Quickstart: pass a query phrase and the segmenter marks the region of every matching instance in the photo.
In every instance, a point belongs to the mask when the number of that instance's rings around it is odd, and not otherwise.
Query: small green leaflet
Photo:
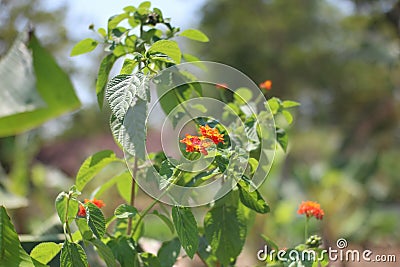
[[[172,215],[175,228],[182,246],[186,252],[189,257],[192,259],[198,248],[199,242],[197,223],[190,209],[181,207],[174,206],[172,210]]]
[[[70,56],[76,56],[82,54],[84,54],[90,52],[96,48],[98,44],[99,43],[95,40],[91,38],[87,38],[83,40],[82,40],[75,45],[71,51]]]
[[[182,36],[187,38],[193,40],[201,42],[209,42],[209,38],[202,32],[200,30],[194,29],[187,29],[180,33],[179,36]]]

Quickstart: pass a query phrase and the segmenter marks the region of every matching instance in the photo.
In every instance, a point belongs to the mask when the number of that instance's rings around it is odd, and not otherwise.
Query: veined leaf
[[[264,214],[269,212],[270,208],[262,197],[258,190],[250,190],[250,184],[246,182],[242,179],[243,180],[240,180],[238,184],[239,188],[239,194],[241,202],[247,207],[259,213],[260,213]]]
[[[114,214],[116,217],[121,219],[126,218],[131,218],[135,216],[138,212],[136,208],[132,206],[126,204],[122,204],[116,208]]]
[[[66,240],[61,250],[60,262],[60,266],[63,267],[88,267],[87,258],[85,252],[82,247],[78,244],[74,243],[72,243]]]
[[[139,98],[138,97],[134,106],[129,108],[124,119],[123,124],[126,130],[126,134],[128,137],[128,143],[126,147],[124,141],[122,144],[125,149],[134,156],[144,160],[146,150],[145,146],[146,136],[146,127],[147,111],[147,102]],[[126,136],[123,136],[125,141]]]
[[[43,264],[47,264],[48,263],[61,251],[62,245],[63,244],[57,244],[53,242],[43,242],[34,247],[31,252],[30,255],[32,258]]]
[[[119,120],[123,120],[129,107],[133,104],[135,97],[138,83],[140,82],[135,75],[117,75],[108,82],[106,91],[105,96],[109,103],[111,109],[113,113]]]
[[[98,43],[97,41],[91,38],[87,38],[83,40],[82,40],[75,45],[71,51],[70,56],[74,56],[87,53],[92,51],[93,50],[97,47]]]
[[[96,153],[85,160],[81,166],[76,177],[76,181],[75,183],[78,190],[82,190],[86,185],[90,181],[105,167],[109,164],[115,162],[120,162],[121,160],[117,158],[114,152],[110,150],[105,150]]]
[[[210,245],[213,252],[224,266],[229,266],[233,259],[235,259],[240,253],[244,244],[247,230],[245,217],[237,207],[224,204],[215,206],[206,214],[204,222],[205,232],[206,238]]]
[[[64,192],[61,192],[57,197],[55,201],[55,204],[57,212],[61,222],[64,223],[68,220],[69,221],[75,218],[78,212],[79,206],[79,204],[77,200],[73,198],[70,198],[68,194]]]
[[[21,246],[18,236],[4,206],[0,206],[0,266],[4,267],[13,266],[40,267],[47,266],[43,264],[30,257]]]
[[[104,93],[107,83],[109,74],[111,70],[113,65],[115,62],[117,58],[114,54],[110,54],[105,57],[101,61],[97,76],[96,87],[96,92],[98,103],[100,108],[102,108],[104,99]]]
[[[209,42],[209,38],[202,32],[200,30],[194,29],[187,29],[180,33],[179,36],[182,36],[187,38],[193,40],[201,42]]]
[[[84,205],[87,207],[87,212],[86,216],[88,224],[88,225],[95,236],[99,239],[103,238],[104,235],[106,230],[106,225],[105,218],[102,212],[97,206],[90,202],[89,202]]]
[[[180,49],[178,45],[175,41],[167,40],[161,40],[156,42],[151,46],[147,52],[147,53],[151,54],[162,53],[168,56],[178,64],[180,63],[182,55]]]
[[[198,248],[199,242],[197,223],[190,209],[189,208],[185,208],[174,206],[172,210],[172,215],[175,228],[182,246],[186,252],[189,257],[192,259]]]
[[[157,255],[160,261],[161,265],[161,267],[169,267],[174,265],[180,252],[181,246],[181,244],[178,238],[174,238],[174,239],[167,241],[164,242],[159,250]]]
[[[119,236],[118,238],[114,238],[110,240],[107,244],[107,245],[111,250],[114,256],[119,262],[121,266],[122,267],[130,267],[134,266],[135,267],[139,267],[138,254],[136,249],[136,245],[133,239],[123,236]]]

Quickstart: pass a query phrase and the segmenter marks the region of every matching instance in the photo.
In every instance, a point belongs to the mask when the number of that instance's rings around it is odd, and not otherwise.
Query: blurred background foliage
[[[317,0],[295,1],[261,0],[207,0],[197,14],[200,18],[198,27],[210,37],[209,45],[192,46],[201,59],[225,63],[242,71],[257,83],[270,79],[274,83],[269,95],[301,102],[294,125],[290,130],[289,154],[278,153],[275,165],[262,189],[272,208],[272,214],[257,217],[248,246],[254,251],[265,243],[260,237],[261,232],[278,242],[284,248],[302,241],[303,219],[295,213],[299,203],[308,199],[320,202],[326,215],[322,223],[313,225],[313,231],[322,230],[326,245],[334,244],[340,236],[360,245],[399,246],[400,232],[398,225],[400,221],[400,163],[400,103],[400,45],[400,0],[343,0],[339,1]],[[107,148],[116,150],[107,123],[108,111],[99,111],[97,107],[87,105],[76,113],[19,136],[2,138],[0,142],[1,179],[2,191],[13,195],[14,213],[17,229],[23,233],[31,233],[33,228],[54,214],[53,201],[57,192],[66,188],[82,161],[93,152]],[[4,54],[23,24],[29,21],[44,33],[40,38],[58,59],[66,58],[74,40],[66,34],[64,17],[65,7],[49,10],[41,8],[41,0],[12,1],[2,0],[0,4],[0,53]],[[86,70],[63,62],[71,75]],[[80,76],[88,84],[93,84],[95,77],[92,70],[90,75]],[[92,59],[94,66],[99,64],[97,57]]]

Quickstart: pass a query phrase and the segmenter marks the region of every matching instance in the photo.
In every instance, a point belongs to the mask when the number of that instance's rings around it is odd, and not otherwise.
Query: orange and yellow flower
[[[272,87],[272,82],[271,80],[267,80],[265,81],[258,86],[261,86],[259,87],[263,89],[270,90]]]
[[[308,201],[304,202],[304,200],[299,207],[297,213],[301,215],[304,214],[308,217],[306,218],[313,217],[314,217],[319,220],[322,220],[324,213],[323,209],[321,209],[320,204],[316,203],[318,202]]]
[[[99,208],[101,208],[105,206],[105,203],[101,200],[99,200],[95,198],[91,199],[93,200],[86,199],[85,198],[84,203],[86,203],[90,202],[97,206]],[[79,210],[77,215],[80,217],[85,217],[86,215],[86,211],[85,207],[81,204],[79,206]]]
[[[200,131],[203,137],[211,139],[216,145],[220,143],[224,143],[224,141],[223,134],[220,134],[217,128],[212,128],[207,125],[203,126],[200,126]]]
[[[185,144],[186,146],[186,152],[199,152],[203,154],[204,155],[208,155],[207,148],[211,146],[213,144],[207,139],[211,139],[215,145],[216,144],[223,143],[224,141],[223,137],[224,135],[219,133],[218,129],[209,127],[208,125],[204,126],[200,126],[200,130],[201,136],[197,136],[186,134],[185,138],[183,138],[180,142]]]

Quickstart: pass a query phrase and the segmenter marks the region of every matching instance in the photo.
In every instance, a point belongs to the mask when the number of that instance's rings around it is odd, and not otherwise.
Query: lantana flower
[[[270,90],[272,87],[272,82],[271,80],[267,80],[265,81],[258,86],[263,89]]]
[[[224,143],[223,140],[224,142],[223,134],[220,134],[217,128],[212,128],[207,125],[203,126],[200,126],[200,131],[203,137],[211,139],[216,145],[220,143]]]
[[[317,202],[309,201],[304,202],[304,200],[299,207],[297,213],[301,215],[304,214],[308,217],[306,218],[314,217],[319,220],[323,220],[322,219],[324,215],[324,211],[323,210]]]
[[[105,206],[105,203],[101,200],[99,200],[95,198],[91,199],[93,200],[86,199],[85,198],[84,203],[86,203],[90,202],[95,205],[99,208],[101,208]],[[79,206],[79,210],[77,215],[80,217],[85,217],[86,215],[86,211],[85,207],[81,204]]]
[[[209,127],[208,125],[204,126],[200,126],[200,130],[201,136],[197,136],[186,134],[185,138],[183,138],[180,142],[185,144],[186,146],[186,152],[199,152],[203,154],[204,155],[208,155],[207,148],[211,146],[213,144],[207,139],[211,139],[214,144],[224,143],[223,142],[223,137],[224,135],[219,133],[218,129]]]

